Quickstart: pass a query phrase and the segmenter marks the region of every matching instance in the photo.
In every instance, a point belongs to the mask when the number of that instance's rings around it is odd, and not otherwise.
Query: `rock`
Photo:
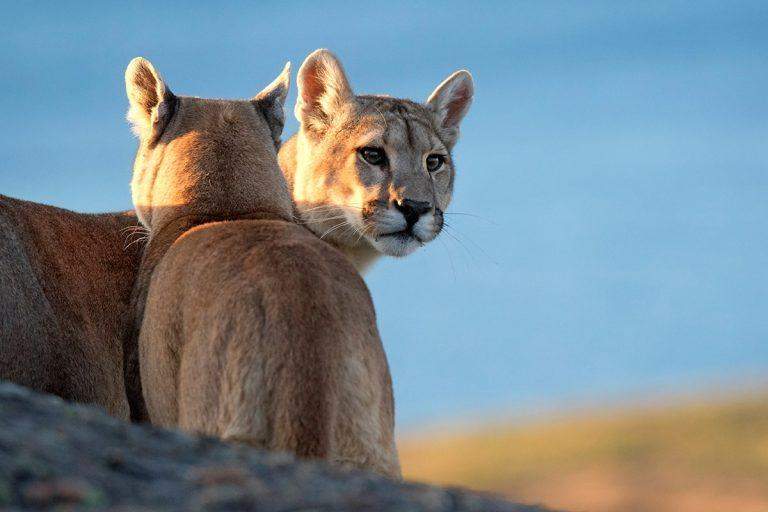
[[[321,462],[297,460],[286,454],[265,452],[242,446],[229,445],[212,438],[196,437],[148,426],[128,424],[108,416],[96,408],[68,403],[50,395],[42,395],[9,383],[0,383],[0,510],[102,510],[139,512],[145,510],[182,511],[367,511],[376,512],[445,511],[457,512],[470,511],[545,512],[539,507],[512,504],[492,497],[453,488],[448,489],[412,483],[391,481],[370,473],[343,470]]]

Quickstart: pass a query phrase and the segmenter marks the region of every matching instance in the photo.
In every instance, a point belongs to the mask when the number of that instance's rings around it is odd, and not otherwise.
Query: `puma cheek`
[[[423,242],[429,242],[435,239],[442,229],[442,222],[437,222],[437,216],[433,213],[422,216],[416,223],[413,228],[414,234]]]

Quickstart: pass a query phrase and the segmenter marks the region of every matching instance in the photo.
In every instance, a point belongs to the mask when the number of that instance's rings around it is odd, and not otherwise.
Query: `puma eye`
[[[386,163],[386,155],[383,149],[379,148],[371,147],[364,147],[358,150],[358,151],[362,158],[368,163],[375,166],[380,166]]]
[[[426,162],[427,170],[430,172],[434,172],[440,169],[443,165],[445,161],[445,156],[438,154],[432,154],[427,157]]]

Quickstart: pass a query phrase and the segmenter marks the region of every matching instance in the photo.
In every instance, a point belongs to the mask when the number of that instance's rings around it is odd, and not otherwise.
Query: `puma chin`
[[[326,50],[318,50],[308,57],[297,74],[298,96],[295,112],[301,128],[280,150],[280,163],[291,189],[297,212],[302,222],[320,237],[344,251],[361,272],[381,255],[403,257],[435,239],[444,227],[443,214],[452,199],[455,175],[452,152],[459,136],[459,125],[471,105],[474,90],[472,76],[465,70],[455,72],[440,84],[424,103],[378,95],[354,95],[341,64],[335,56]]]
[[[397,206],[391,207],[382,207],[375,203],[369,203],[362,211],[360,232],[363,232],[366,239],[374,249],[383,254],[398,257],[407,256],[423,245],[435,239],[442,229],[443,225],[443,212],[438,208],[432,208],[427,212],[415,218],[408,218],[407,213],[401,212]]]

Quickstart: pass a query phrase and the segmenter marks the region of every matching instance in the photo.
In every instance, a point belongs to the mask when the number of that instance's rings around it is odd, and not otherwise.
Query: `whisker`
[[[479,265],[474,255],[464,243],[455,235],[447,229],[443,231],[460,245],[471,259],[476,266]],[[449,227],[444,225],[444,229]]]
[[[491,224],[495,226],[499,226],[499,223],[488,218],[478,215],[470,213],[462,212],[443,212],[443,215],[452,215],[465,216],[474,218],[482,220]]]
[[[148,232],[148,229],[143,227],[144,226],[138,226],[134,227],[129,231],[125,229],[121,231],[131,234],[139,232],[144,232],[144,233]]]
[[[125,238],[128,239],[131,237],[137,235],[146,234],[149,232],[145,229],[135,229],[129,232],[125,232]]]
[[[131,242],[124,247],[124,251],[128,250],[131,246],[137,243],[146,242],[149,238],[149,236],[145,236],[137,239]]]
[[[494,265],[499,266],[499,263],[487,253],[483,247],[478,244],[469,236],[458,231],[456,227],[449,224],[444,221],[444,226],[452,230],[455,234],[463,236],[463,237],[480,251],[484,257]]]
[[[141,237],[149,235],[149,230],[145,227],[140,225],[138,226],[128,226],[131,230],[126,236],[124,242],[125,246],[124,249],[130,246],[131,243],[133,243],[132,239],[137,236]],[[127,231],[128,228],[126,228],[120,231]]]
[[[325,218],[309,219],[299,219],[296,221],[300,224],[314,224],[331,221],[344,219],[348,218],[344,215],[340,215],[338,216]]]
[[[347,220],[342,222],[332,227],[322,234],[319,238],[324,239],[324,237],[335,230],[340,228],[348,224]]]
[[[364,225],[362,230],[359,230],[359,234],[357,240],[356,238],[355,244],[359,243],[363,236],[365,236],[367,231],[371,230],[372,232],[373,226],[371,225]]]
[[[120,231],[123,232],[130,230],[133,231],[143,230],[147,230],[147,228],[140,224],[136,224],[138,225],[133,225],[122,228]]]
[[[320,210],[329,210],[338,208],[334,205],[318,205],[311,208],[300,210],[301,213],[312,212]]]
[[[350,236],[354,236],[354,234],[359,233],[359,229],[354,226],[355,225],[349,224],[348,225],[340,234],[341,237],[345,237],[348,233]]]
[[[341,203],[337,204],[321,204],[310,208],[302,209],[300,207],[300,213],[304,213],[326,210],[345,208],[353,209],[358,210],[362,210],[363,208],[359,206]]]
[[[452,256],[448,247],[444,240],[438,237],[438,239],[443,246],[445,250],[446,255],[448,256],[450,267],[451,268],[454,281],[455,284],[457,280],[457,278],[453,261]]]

